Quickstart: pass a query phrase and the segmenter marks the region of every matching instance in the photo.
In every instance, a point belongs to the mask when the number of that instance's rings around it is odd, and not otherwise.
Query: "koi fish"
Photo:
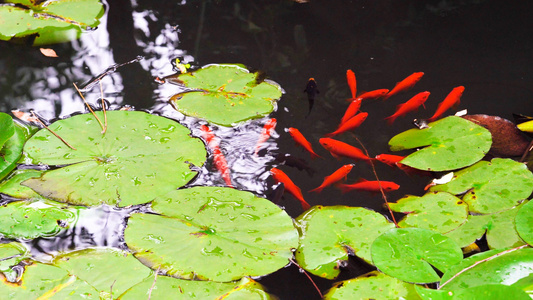
[[[350,192],[348,191],[356,190],[374,192],[380,192],[380,185],[384,192],[390,192],[399,189],[399,185],[393,182],[389,181],[369,181],[362,178],[353,184],[339,184],[338,187],[340,187],[343,193]]]
[[[397,162],[398,163],[405,158],[405,156],[401,156],[388,154],[380,154],[375,157],[376,159],[377,160],[388,165],[392,167],[397,166]]]
[[[285,190],[289,192],[291,194],[298,200],[299,200],[301,204],[303,209],[306,210],[310,208],[310,205],[305,201],[301,192],[301,189],[293,183],[291,179],[282,171],[276,168],[271,168],[270,172],[273,178],[276,182],[280,182],[284,184]]]
[[[320,156],[315,153],[312,148],[311,144],[301,133],[298,129],[290,127],[290,128],[286,129],[296,143],[300,145],[310,153],[312,158],[319,158]]]
[[[347,179],[347,174],[351,171],[354,165],[355,164],[348,164],[341,167],[333,173],[330,175],[325,177],[323,183],[318,187],[314,189],[309,191],[310,192],[321,192],[324,188],[333,184],[343,179]]]
[[[345,157],[350,158],[356,160],[361,160],[370,161],[375,159],[371,158],[364,154],[363,151],[355,147],[340,141],[329,138],[322,138],[318,141],[324,148],[330,152],[332,156],[336,158]]]
[[[202,137],[205,139],[208,146],[212,151],[213,155],[213,159],[215,166],[220,173],[227,186],[233,188],[231,181],[230,173],[228,167],[227,162],[222,152],[219,147],[218,143],[216,140],[215,136],[210,129],[206,125],[202,125],[200,128],[202,132]]]
[[[337,130],[328,134],[326,134],[326,137],[331,137],[347,131],[352,130],[360,126],[366,119],[368,115],[369,114],[365,112],[361,112],[340,125]]]
[[[384,119],[388,121],[389,125],[392,124],[397,117],[403,116],[408,113],[414,110],[417,110],[420,105],[424,106],[425,109],[424,101],[425,102],[426,101],[430,94],[431,93],[427,91],[419,93],[406,102],[397,106],[397,111],[392,115]]]
[[[270,118],[265,124],[262,130],[262,132],[256,144],[255,154],[256,156],[261,147],[263,143],[267,141],[270,137],[277,124],[277,120],[274,118]]]
[[[306,117],[309,116],[310,113],[314,104],[314,101],[316,96],[319,92],[317,85],[314,79],[315,78],[309,78],[309,80],[306,87],[303,92],[307,93],[309,105],[309,111]]]
[[[460,86],[454,88],[438,106],[436,111],[434,115],[428,119],[427,120],[428,122],[432,122],[434,121],[442,115],[445,111],[454,106],[459,104],[460,103],[460,99],[465,89],[464,86]]]
[[[342,124],[344,123],[352,117],[356,115],[359,110],[361,106],[362,100],[362,98],[357,98],[353,100],[352,100],[345,113],[341,120],[340,124]]]
[[[367,92],[361,94],[356,98],[361,98],[364,100],[374,99],[378,99],[384,97],[390,91],[387,89],[379,89],[375,90]]]
[[[415,72],[396,84],[394,88],[386,94],[384,100],[403,91],[405,91],[411,88],[421,79],[424,74],[423,72]]]
[[[353,71],[349,69],[346,74],[347,80],[351,93],[352,97],[351,99],[355,99],[356,97],[357,88],[356,85],[356,79],[355,75]]]
[[[314,169],[310,167],[306,160],[301,159],[290,155],[291,154],[285,154],[279,153],[275,156],[275,160],[281,164],[291,167],[297,168],[297,169],[301,171],[305,170],[311,177],[314,175],[315,171]]]

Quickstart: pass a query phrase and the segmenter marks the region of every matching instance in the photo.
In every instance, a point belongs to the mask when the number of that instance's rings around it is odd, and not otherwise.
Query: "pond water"
[[[178,120],[200,137],[199,125],[206,123],[177,113],[166,101],[180,89],[168,84],[161,85],[153,79],[175,73],[171,61],[178,58],[197,67],[214,63],[241,63],[252,69],[264,71],[270,79],[280,84],[285,92],[272,116],[277,119],[276,132],[256,157],[244,149],[253,149],[267,118],[257,120],[231,128],[214,127],[232,172],[232,180],[236,188],[251,191],[261,196],[272,197],[275,187],[269,173],[270,167],[280,167],[304,192],[304,197],[312,205],[343,205],[367,207],[387,215],[380,195],[361,192],[342,193],[332,186],[319,193],[306,193],[322,183],[323,178],[351,160],[335,160],[317,141],[335,129],[347,106],[350,91],[346,83],[346,69],[352,69],[357,77],[358,90],[392,89],[396,82],[415,72],[426,72],[413,90],[384,101],[367,101],[361,109],[369,113],[367,120],[353,132],[340,135],[338,139],[359,147],[356,136],[372,156],[389,152],[387,144],[392,136],[412,127],[413,118],[428,118],[451,89],[462,84],[466,88],[459,109],[467,109],[470,114],[482,113],[512,119],[511,113],[532,115],[533,79],[532,67],[533,35],[532,3],[525,1],[506,6],[502,1],[481,0],[439,1],[325,1],[309,0],[307,4],[290,1],[121,1],[106,3],[106,13],[97,29],[85,34],[77,41],[52,46],[59,58],[44,57],[38,49],[1,42],[0,47],[0,111],[7,112],[15,108],[23,110],[33,109],[45,118],[53,119],[84,110],[83,103],[71,83],[82,84],[115,63],[130,61],[139,55],[144,56],[142,61],[124,66],[102,80],[104,97],[114,106],[129,105]],[[124,227],[124,217],[130,212],[103,206],[85,211],[81,223],[57,237],[28,242],[34,254],[44,260],[55,251],[99,245],[124,246],[121,234]],[[259,280],[271,293],[283,299],[312,299],[318,297],[310,282],[293,265]],[[402,171],[377,163],[376,170],[380,179],[397,182],[402,188],[387,195],[393,202],[407,194],[421,195],[431,177],[407,175]],[[431,92],[425,108],[397,120],[392,127],[382,119],[394,113],[396,106],[422,90]],[[296,146],[284,128],[297,127],[323,158],[312,160],[306,151]],[[210,159],[192,185],[225,185]],[[360,178],[376,180],[368,163],[357,162],[347,180],[350,184]],[[289,193],[277,201],[294,218],[302,212],[300,204]],[[371,267],[354,259],[339,279],[348,279],[367,272]],[[315,79],[320,91],[308,116],[308,97],[303,91],[310,77]],[[305,169],[283,165],[281,156],[286,155],[305,161]],[[84,95],[93,104],[100,96],[100,89],[96,87]],[[324,293],[334,282],[313,277]]]

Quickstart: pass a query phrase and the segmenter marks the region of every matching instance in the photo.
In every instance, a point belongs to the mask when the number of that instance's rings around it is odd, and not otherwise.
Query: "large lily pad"
[[[433,186],[430,191],[444,191],[456,195],[461,194],[466,192],[462,199],[469,205],[469,212],[485,214],[493,213],[509,209],[515,206],[521,201],[530,196],[533,190],[533,175],[527,168],[525,164],[516,162],[510,159],[494,158],[491,162],[485,161],[481,161],[470,167],[455,173],[453,179],[446,184]]]
[[[461,300],[465,299],[472,300],[497,300],[504,299],[529,300],[531,299],[526,292],[516,287],[500,284],[488,284],[467,288],[463,288],[451,291],[449,290],[441,290],[429,289],[418,286],[414,287],[422,299],[433,300]]]
[[[259,73],[251,73],[240,65],[224,64],[226,65],[208,65],[196,71],[177,75],[165,78],[168,82],[175,83],[187,87],[188,91],[174,95],[170,100],[176,109],[186,115],[205,119],[213,123],[225,126],[230,126],[236,123],[251,119],[261,118],[271,113],[275,108],[275,103],[282,95],[280,86],[271,81],[264,81]]]
[[[135,213],[129,219],[125,234],[125,241],[136,257],[153,269],[159,269],[168,275],[186,279],[196,279],[220,281],[230,281],[239,279],[245,276],[258,276],[268,274],[277,270],[287,264],[292,255],[292,249],[298,246],[298,233],[287,213],[266,199],[259,198],[250,193],[229,188],[213,187],[194,187],[189,189],[176,190],[155,199],[152,203],[152,210],[163,215]]]
[[[6,140],[3,146],[0,150],[0,180],[7,176],[16,166],[17,162],[21,156],[23,147],[26,140],[23,130],[19,126],[14,126],[14,132],[12,136]]]
[[[491,147],[492,140],[490,132],[485,128],[459,117],[451,116],[428,124],[430,128],[422,129],[412,129],[399,134],[393,137],[389,142],[390,150],[397,151],[422,147],[426,147],[415,152],[403,159],[402,164],[418,169],[430,171],[441,171],[458,169],[471,165],[484,157]]]
[[[2,148],[6,141],[14,134],[15,128],[12,118],[8,114],[0,112],[0,148]]]
[[[359,257],[372,264],[370,248],[374,240],[381,234],[395,227],[383,215],[361,207],[331,206],[315,206],[296,219],[296,223],[300,231],[300,245],[295,256],[301,267],[318,276],[330,279],[336,278],[340,272],[340,265],[347,260],[350,253]]]
[[[519,211],[517,212],[515,222],[516,226],[516,230],[522,239],[530,245],[533,245],[533,201],[529,201],[521,207]]]
[[[189,136],[190,132],[187,128],[169,119],[137,111],[107,111],[108,126],[106,133],[102,134],[100,126],[91,114],[79,115],[55,122],[48,126],[76,149],[71,149],[48,131],[43,129],[31,137],[26,143],[24,150],[27,156],[26,162],[37,164],[58,165],[63,167],[45,172],[40,178],[28,179],[22,183],[45,197],[72,204],[95,206],[102,203],[124,207],[148,202],[157,197],[184,185],[198,173],[190,169],[190,163],[199,166],[203,164],[206,158],[206,150],[201,140]],[[103,114],[98,111],[99,118],[103,120]]]

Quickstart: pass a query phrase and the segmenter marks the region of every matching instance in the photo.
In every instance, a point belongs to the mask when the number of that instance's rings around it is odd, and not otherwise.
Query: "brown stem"
[[[50,132],[64,143],[65,145],[74,150],[76,150],[76,148],[75,148],[68,143],[66,141],[53,131],[37,117],[33,111],[31,111],[32,114],[36,121],[39,123]]]
[[[151,294],[153,289],[154,289],[157,279],[158,274],[160,269],[160,265],[157,270],[155,272],[154,280],[151,287],[150,287],[148,296],[148,300],[152,299],[151,298]]]
[[[289,258],[289,261],[299,268],[299,270],[304,273],[313,285],[317,291],[321,299],[322,297],[323,299],[323,295],[318,287],[307,272],[300,266],[291,258]]]
[[[88,108],[89,110],[97,120],[99,123],[102,129],[103,130],[104,130],[104,126],[98,117],[92,109],[80,91],[75,83],[73,83],[74,86],[78,92],[80,96]]]
[[[526,149],[519,161],[520,162],[524,162],[524,161],[529,153],[530,153],[533,147],[533,140],[532,140]]]
[[[104,127],[102,131],[100,132],[103,134],[106,132],[107,128],[107,117],[106,113],[105,102],[103,94],[103,89],[102,85],[101,80],[99,80],[99,84],[101,93],[101,97],[102,107],[104,118]]]

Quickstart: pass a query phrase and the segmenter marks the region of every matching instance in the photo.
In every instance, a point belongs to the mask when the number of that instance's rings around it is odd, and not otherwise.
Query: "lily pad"
[[[15,129],[12,118],[8,114],[0,112],[0,148],[2,148],[6,141],[13,136]]]
[[[408,227],[413,227],[429,229],[443,234],[457,228],[466,221],[468,214],[468,205],[460,199],[448,193],[438,192],[432,193],[430,192],[421,197],[413,196],[409,195],[401,199],[396,203],[390,203],[389,205],[392,211],[408,213],[398,224],[401,228]]]
[[[490,132],[486,129],[462,118],[454,116],[451,116],[428,124],[430,128],[422,129],[412,129],[399,134],[393,137],[389,142],[390,150],[397,151],[422,147],[426,147],[415,152],[403,159],[401,163],[417,169],[431,171],[442,171],[458,169],[471,165],[483,158],[487,153],[491,146],[492,140]]]
[[[16,281],[17,273],[11,267],[18,264],[23,260],[29,258],[29,253],[28,249],[21,244],[17,242],[10,242],[12,243],[0,244],[0,271],[5,277],[7,281],[12,282]]]
[[[401,299],[421,299],[415,290],[415,285],[410,283],[405,282],[376,271],[371,272],[353,279],[342,281],[337,283],[324,295],[324,299],[340,299],[388,299],[392,300]]]
[[[295,258],[300,266],[311,273],[324,278],[333,279],[339,275],[341,265],[348,260],[348,254],[354,254],[372,265],[370,249],[373,242],[378,236],[394,227],[383,215],[367,209],[359,207],[335,206],[315,206],[296,219],[296,224],[300,232],[300,245],[296,253]]]
[[[169,119],[137,111],[107,111],[108,130],[103,134],[99,125],[91,114],[85,114],[54,122],[49,127],[77,150],[71,149],[47,130],[42,130],[33,135],[26,143],[24,150],[27,156],[27,163],[54,165],[62,167],[44,172],[40,178],[28,179],[22,183],[45,197],[70,204],[94,206],[102,203],[124,207],[148,202],[157,197],[184,185],[194,178],[197,172],[190,169],[190,164],[201,166],[206,160],[206,151],[201,139],[189,137],[190,132],[187,128]],[[103,120],[102,112],[96,114]]]
[[[469,206],[469,211],[474,213],[489,214],[509,209],[515,206],[521,201],[530,196],[533,191],[533,174],[528,170],[526,165],[509,159],[494,158],[491,162],[485,161],[481,161],[470,167],[455,173],[453,179],[448,183],[431,187],[430,191],[444,191],[456,195],[466,193],[462,198]]]
[[[7,176],[16,166],[17,162],[21,156],[23,147],[26,140],[23,130],[19,126],[14,126],[14,134],[5,142],[3,146],[0,150],[0,180]]]
[[[520,236],[524,241],[530,245],[533,245],[533,201],[529,201],[520,208],[516,215],[515,223],[516,227],[516,230]]]
[[[16,170],[12,172],[10,176],[0,184],[0,193],[5,194],[12,197],[21,199],[38,198],[42,197],[34,191],[28,187],[21,185],[21,181],[22,182],[30,178],[40,177],[44,171],[29,169],[23,170]]]
[[[157,276],[157,278],[148,278],[133,287],[118,298],[124,300],[144,300],[149,298],[153,300],[163,299],[164,300],[169,299],[169,295],[172,295],[172,299],[182,299],[186,300],[193,299],[215,299],[234,300],[238,299],[249,300],[268,300],[273,298],[268,295],[260,284],[249,278],[242,278],[239,282],[225,283],[206,281],[197,281],[185,280],[164,276]]]
[[[461,300],[465,299],[474,300],[495,300],[506,299],[529,300],[531,299],[526,292],[516,287],[499,284],[488,284],[484,285],[450,291],[448,290],[441,290],[429,289],[418,286],[415,287],[417,292],[423,299],[434,300]]]
[[[371,250],[373,262],[379,270],[386,274],[407,282],[420,283],[429,283],[441,280],[433,267],[444,272],[454,265],[461,261],[463,256],[461,249],[457,246],[453,240],[439,233],[430,230],[418,228],[396,228],[386,232],[378,237],[374,242]]]
[[[178,84],[188,88],[186,92],[180,93],[171,97],[170,101],[177,110],[186,115],[204,119],[213,123],[224,126],[231,126],[236,123],[251,119],[261,118],[271,113],[275,108],[276,102],[282,95],[281,86],[271,81],[265,81],[259,72],[251,73],[240,65],[225,64],[223,65],[208,65],[194,72],[180,74],[164,78],[169,82]]]
[[[136,257],[152,269],[159,269],[168,275],[180,278],[221,281],[237,280],[245,276],[261,276],[275,271],[286,265],[293,254],[291,250],[298,246],[298,233],[287,213],[266,199],[259,198],[248,192],[219,187],[195,187],[173,191],[152,201],[152,211],[163,215],[135,213],[129,219],[125,234],[125,241]]]

